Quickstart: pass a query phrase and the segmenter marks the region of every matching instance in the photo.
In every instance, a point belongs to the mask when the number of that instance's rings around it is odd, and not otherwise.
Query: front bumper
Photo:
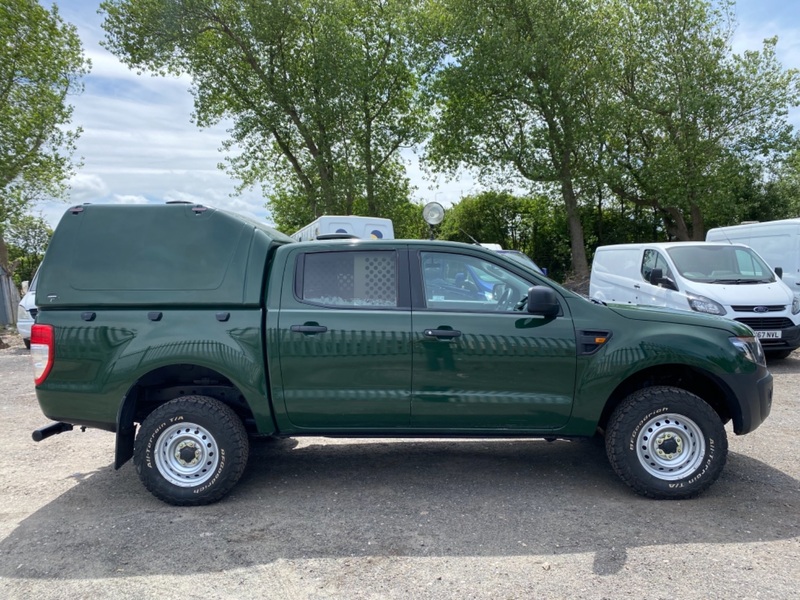
[[[760,367],[752,376],[752,382],[745,384],[741,381],[742,375],[738,375],[735,382],[728,382],[735,384],[728,387],[732,390],[733,402],[731,409],[734,432],[738,435],[743,435],[751,432],[757,428],[770,414],[773,396],[773,375],[764,367]]]
[[[763,319],[737,318],[736,320],[746,324],[752,328],[758,334],[758,332],[780,331],[781,338],[758,337],[765,351],[776,350],[793,350],[800,347],[800,326],[795,325],[784,326],[780,326],[780,321],[785,321],[784,325],[791,323],[788,319]],[[774,325],[771,321],[777,321]]]

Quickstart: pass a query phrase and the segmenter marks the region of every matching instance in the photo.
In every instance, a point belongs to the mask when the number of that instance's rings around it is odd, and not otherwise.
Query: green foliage
[[[420,143],[426,134],[430,115],[419,83],[436,66],[441,50],[430,42],[425,15],[431,0],[266,0],[259,2],[240,0],[108,0],[101,5],[106,14],[107,47],[129,66],[157,73],[189,73],[194,81],[195,118],[200,127],[232,119],[231,137],[227,142],[229,172],[240,179],[242,187],[263,184],[276,225],[290,231],[323,214],[357,214],[384,216],[409,200],[410,189],[399,154],[400,149]]]
[[[680,0],[665,3],[652,0],[443,0],[450,18],[445,29],[449,60],[438,73],[432,89],[440,106],[440,119],[426,157],[434,168],[453,171],[465,164],[476,169],[484,182],[513,175],[560,199],[569,225],[573,273],[580,278],[588,273],[587,253],[596,243],[648,239],[704,239],[707,221],[732,220],[745,213],[778,214],[774,207],[765,211],[767,199],[782,196],[761,186],[754,177],[782,159],[794,145],[786,118],[788,108],[800,103],[798,71],[782,69],[775,56],[776,39],[766,40],[761,51],[736,55],[731,50],[730,1]]]
[[[0,264],[7,265],[8,250],[2,235],[2,226],[25,213],[26,209],[37,201],[61,196],[74,167],[71,159],[80,129],[70,130],[66,128],[72,117],[72,108],[67,102],[68,95],[80,92],[82,87],[78,80],[88,71],[89,64],[83,57],[81,45],[75,27],[62,20],[55,5],[48,11],[35,0],[0,0],[0,116]]]
[[[13,220],[5,227],[4,237],[8,245],[9,261],[16,266],[13,273],[13,280],[19,288],[24,280],[30,282],[43,258],[53,232],[43,218],[24,215]]]
[[[515,196],[507,192],[485,192],[477,195],[466,197],[446,211],[445,219],[437,231],[437,238],[470,243],[496,243],[507,249],[520,250],[532,258],[541,267],[546,267],[552,279],[563,280],[570,268],[570,242],[566,217],[554,202],[542,196],[532,198]]]
[[[556,0],[445,0],[448,14],[452,16],[446,31],[448,53],[454,58],[438,74],[433,88],[441,107],[441,119],[430,143],[427,158],[437,168],[455,169],[463,163],[478,169],[483,181],[498,176],[511,176],[547,186],[560,195],[566,211],[572,242],[572,269],[581,275],[588,275],[588,266],[584,250],[582,225],[579,217],[580,179],[589,175],[600,131],[594,119],[600,113],[602,82],[605,76],[595,55],[607,42],[611,32],[608,23],[597,17],[597,8],[590,2]]]
[[[83,57],[81,45],[75,27],[62,20],[55,5],[48,12],[35,0],[0,0],[0,91],[0,224],[22,213],[35,201],[60,195],[74,167],[71,158],[80,128],[72,131],[65,128],[72,116],[72,108],[67,102],[67,96],[81,91],[80,79],[87,71],[89,64]]]
[[[712,4],[703,0],[676,0],[665,4],[648,0],[620,0],[620,23],[617,52],[601,56],[610,63],[617,95],[608,114],[608,136],[602,156],[606,184],[621,198],[644,207],[653,207],[660,215],[671,237],[683,240],[705,238],[706,220],[731,220],[736,217],[738,192],[747,187],[749,174],[762,168],[760,163],[778,158],[791,148],[791,127],[786,120],[787,108],[800,102],[798,71],[781,69],[775,54],[776,39],[765,40],[762,51],[734,55],[731,48],[731,2],[723,1]]]

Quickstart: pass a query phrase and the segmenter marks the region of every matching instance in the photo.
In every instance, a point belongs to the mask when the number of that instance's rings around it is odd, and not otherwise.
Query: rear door
[[[412,281],[413,396],[412,401],[412,423],[413,427],[473,431],[477,429],[542,430],[558,428],[567,422],[572,410],[576,364],[576,338],[572,322],[565,302],[558,317],[545,318],[528,314],[521,303],[529,288],[538,283],[529,275],[465,250],[438,251],[433,249],[409,253]]]
[[[296,251],[290,255],[281,293],[281,306],[277,321],[277,330],[269,332],[268,349],[278,347],[279,372],[270,371],[273,388],[281,389],[286,416],[292,427],[323,430],[408,427],[410,419],[411,355],[410,335],[411,319],[407,253],[403,247],[364,248],[354,245],[315,248],[306,244],[307,251]]]

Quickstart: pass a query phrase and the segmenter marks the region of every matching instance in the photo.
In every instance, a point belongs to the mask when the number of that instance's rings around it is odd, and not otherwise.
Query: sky
[[[260,186],[235,195],[236,182],[218,166],[225,159],[220,149],[227,136],[227,123],[202,130],[192,123],[193,99],[189,91],[191,80],[187,77],[169,78],[138,75],[100,46],[103,37],[102,16],[98,14],[99,0],[58,0],[57,4],[63,18],[78,28],[85,54],[92,62],[91,73],[84,78],[85,88],[83,94],[70,98],[74,108],[73,125],[83,127],[75,156],[82,158],[83,166],[72,179],[67,200],[44,202],[35,209],[53,228],[69,206],[81,203],[159,203],[171,200],[186,200],[226,209],[271,222]],[[778,57],[784,68],[800,68],[800,2],[796,0],[737,0],[736,7],[738,24],[734,41],[734,52],[760,49],[764,38],[778,36]],[[412,184],[416,189],[413,199],[423,203],[434,200],[447,206],[480,188],[467,173],[453,180],[442,177],[431,179],[423,173],[411,151],[404,154]],[[800,110],[796,109],[789,115],[795,127],[800,129]],[[52,3],[48,0],[40,0],[46,7]]]

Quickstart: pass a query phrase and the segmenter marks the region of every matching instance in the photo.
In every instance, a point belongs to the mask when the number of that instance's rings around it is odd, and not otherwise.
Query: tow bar
[[[73,424],[62,422],[56,422],[46,426],[42,427],[33,431],[32,434],[33,441],[39,442],[47,438],[64,432],[73,430]]]

